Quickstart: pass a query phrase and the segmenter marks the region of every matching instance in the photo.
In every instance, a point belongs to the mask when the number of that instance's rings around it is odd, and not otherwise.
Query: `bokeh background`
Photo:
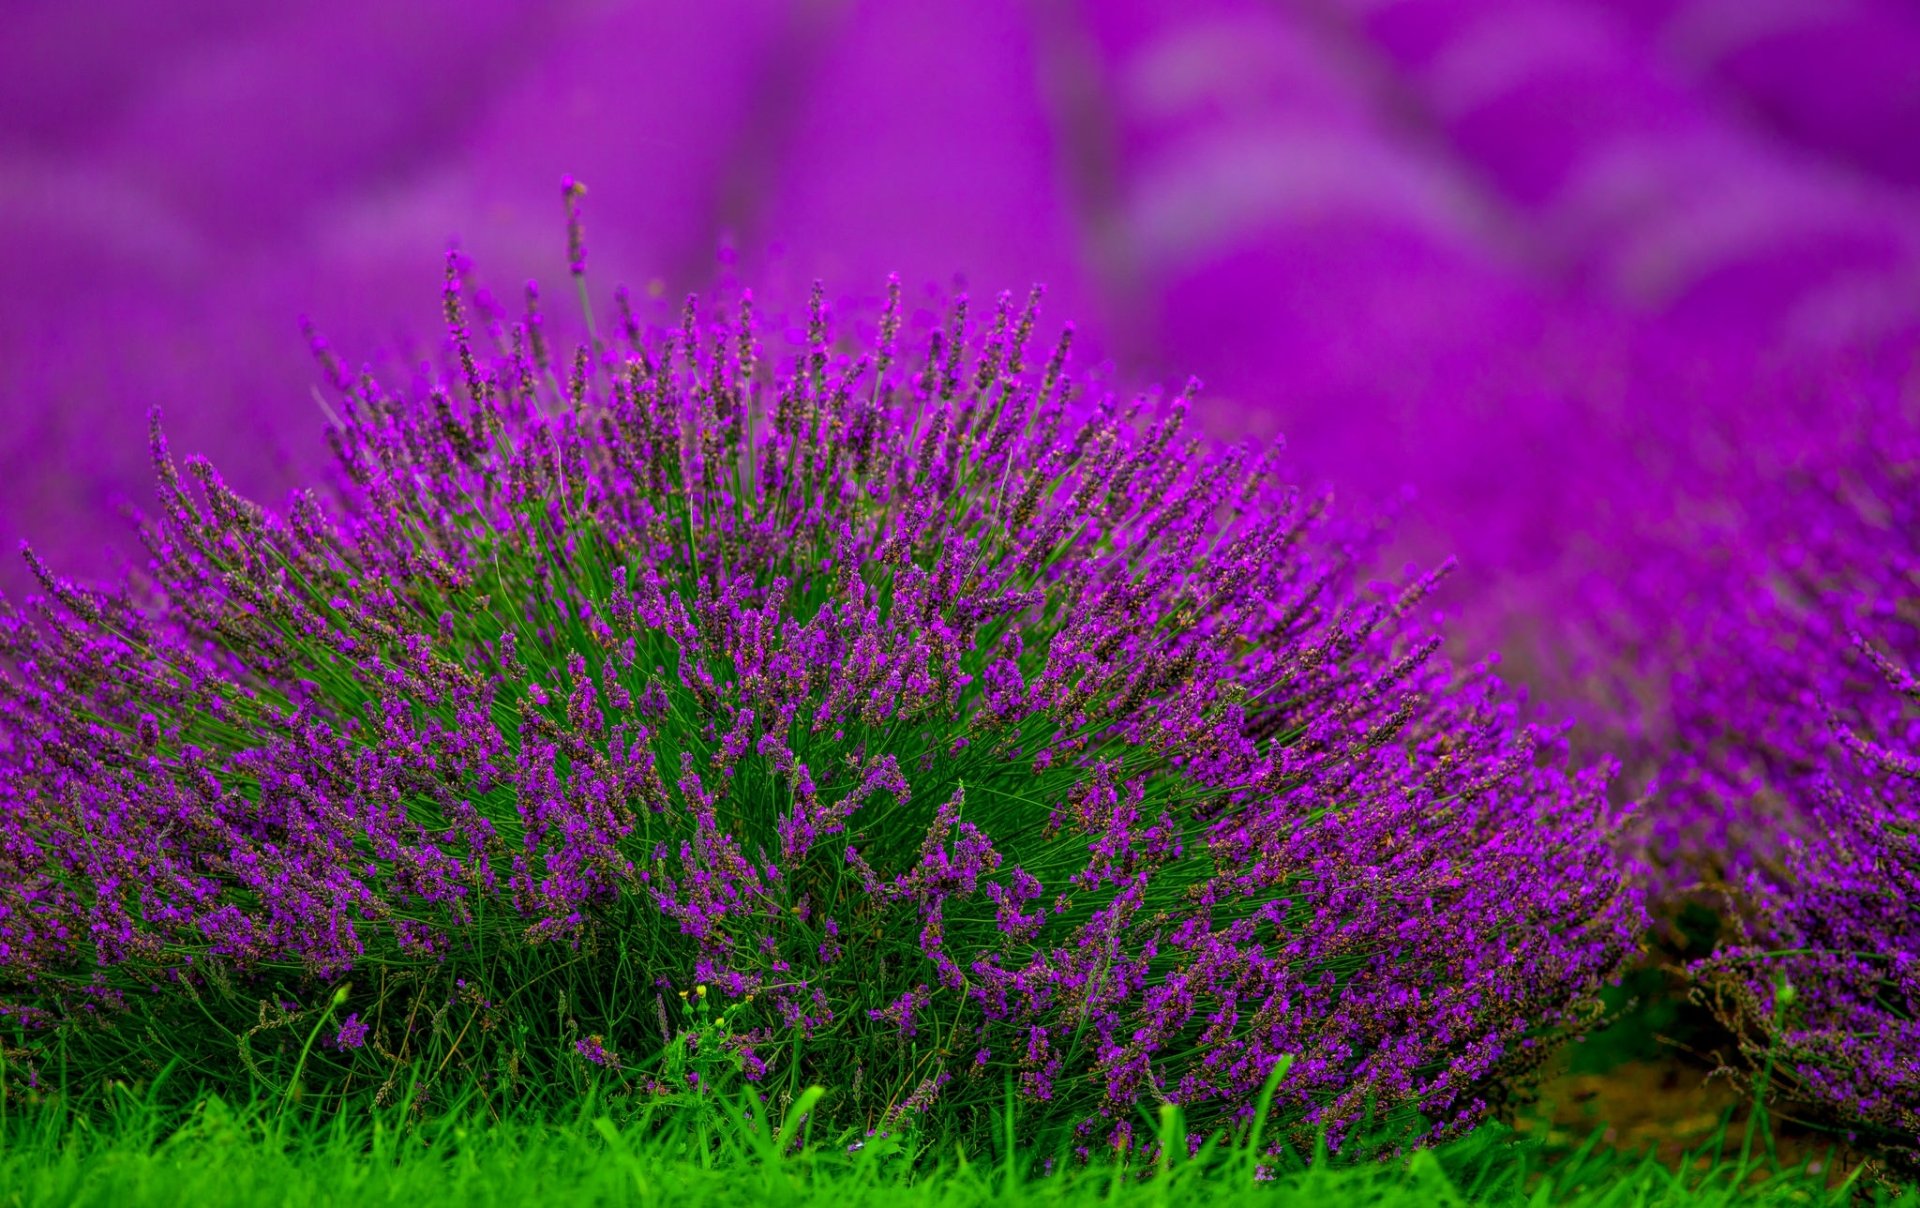
[[[176,448],[208,452],[243,490],[273,495],[325,456],[303,314],[354,364],[377,351],[433,355],[444,247],[456,237],[503,297],[542,277],[548,307],[570,314],[558,181],[582,177],[595,291],[623,282],[664,316],[688,289],[745,280],[776,304],[822,276],[837,297],[877,296],[889,272],[931,292],[1049,286],[1048,314],[1080,325],[1079,356],[1144,380],[1204,380],[1203,420],[1225,434],[1285,432],[1304,472],[1366,508],[1402,500],[1406,552],[1463,557],[1467,631],[1577,677],[1577,641],[1535,641],[1572,599],[1589,618],[1698,527],[1674,517],[1726,505],[1720,486],[1774,428],[1816,430],[1833,391],[1900,389],[1920,303],[1920,4],[1912,0],[716,0],[661,2],[378,0],[4,0],[0,96],[0,541],[27,537],[70,573],[106,575],[135,550],[120,512],[150,499],[144,412],[162,405]],[[25,569],[8,553],[0,586],[25,587]]]

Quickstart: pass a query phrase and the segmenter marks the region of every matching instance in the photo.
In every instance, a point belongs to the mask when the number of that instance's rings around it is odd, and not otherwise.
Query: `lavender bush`
[[[1729,1027],[1750,1071],[1802,1110],[1811,1109],[1910,1168],[1920,1167],[1920,1036],[1915,1021],[1920,1005],[1920,795],[1920,722],[1916,722],[1920,663],[1920,548],[1915,545],[1919,453],[1909,404],[1868,396],[1828,415],[1827,445],[1754,496],[1750,525],[1764,558],[1747,609],[1721,616],[1719,650],[1687,673],[1697,695],[1675,764],[1683,792],[1721,797],[1757,817],[1773,814],[1784,821],[1776,857],[1745,868],[1728,888],[1740,934],[1693,971],[1703,997]]]
[[[617,331],[567,340],[528,298],[517,318],[467,278],[449,256],[445,360],[390,383],[348,373],[319,341],[338,476],[272,510],[240,498],[203,459],[177,467],[155,420],[161,511],[144,526],[148,573],[112,591],[65,582],[28,555],[45,593],[0,620],[0,977],[11,1080],[145,1076],[170,1055],[206,1081],[250,1074],[333,1094],[471,1078],[491,1092],[594,1074],[638,1093],[698,1094],[737,1076],[772,1091],[816,1080],[840,1088],[840,1113],[878,1128],[927,1112],[969,1129],[1011,1088],[1086,1146],[1130,1146],[1139,1107],[1172,1100],[1205,1125],[1242,1121],[1278,1065],[1277,1139],[1419,1116],[1433,1137],[1472,1126],[1556,1039],[1590,1021],[1597,991],[1636,949],[1642,906],[1616,854],[1607,767],[1570,764],[1560,730],[1529,723],[1486,666],[1446,667],[1424,601],[1438,574],[1364,583],[1381,532],[1284,483],[1274,450],[1219,447],[1181,434],[1188,401],[1126,400],[1035,343],[1037,300],[915,311],[894,287],[860,342],[843,339],[817,290],[791,357],[769,363],[746,296],[725,315],[647,331],[623,304]],[[586,298],[578,222],[569,259]]]

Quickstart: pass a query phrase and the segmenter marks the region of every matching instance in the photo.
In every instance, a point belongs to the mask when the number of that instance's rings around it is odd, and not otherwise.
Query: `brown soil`
[[[1578,1147],[1600,1129],[1603,1144],[1628,1152],[1653,1152],[1662,1162],[1673,1166],[1687,1160],[1704,1169],[1712,1160],[1711,1147],[1717,1135],[1725,1157],[1738,1157],[1751,1101],[1729,1078],[1713,1076],[1703,1067],[1677,1059],[1652,1061],[1629,1061],[1604,1073],[1550,1073],[1540,1087],[1537,1105],[1521,1111],[1514,1124],[1521,1133],[1539,1137],[1552,1147]],[[1806,1164],[1816,1173],[1825,1168],[1838,1180],[1859,1160],[1843,1152],[1836,1138],[1784,1121],[1771,1131],[1774,1150],[1783,1166]],[[1754,1154],[1764,1156],[1767,1142],[1764,1130],[1754,1133]]]

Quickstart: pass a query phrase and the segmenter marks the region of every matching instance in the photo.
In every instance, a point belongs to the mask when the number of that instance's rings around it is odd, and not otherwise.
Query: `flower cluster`
[[[1674,755],[1680,786],[1704,804],[1717,795],[1736,813],[1779,817],[1784,834],[1735,878],[1739,936],[1694,969],[1697,981],[1755,1070],[1768,1072],[1776,1091],[1822,1110],[1910,1165],[1920,1162],[1920,918],[1920,680],[1920,448],[1909,406],[1867,395],[1828,415],[1828,443],[1751,501],[1749,541],[1769,560],[1747,610],[1722,615],[1719,649],[1688,671],[1687,743]]]
[[[0,1008],[31,1037],[106,1029],[155,1003],[290,986],[284,1012],[351,969],[364,991],[329,1057],[391,1079],[451,1012],[474,1012],[446,1054],[507,1045],[497,1069],[619,1067],[674,1043],[714,1046],[749,1080],[796,1075],[844,1088],[848,1111],[881,1120],[997,1102],[1006,1084],[1092,1145],[1128,1146],[1139,1104],[1173,1100],[1197,1120],[1242,1121],[1278,1063],[1278,1126],[1341,1137],[1355,1119],[1424,1117],[1434,1136],[1470,1126],[1551,1041],[1588,1021],[1597,990],[1637,948],[1642,904],[1613,847],[1607,768],[1570,764],[1560,730],[1532,724],[1484,665],[1457,673],[1438,658],[1425,600],[1441,572],[1390,585],[1361,579],[1381,534],[1285,483],[1276,450],[1217,446],[1182,434],[1189,399],[1127,398],[1068,368],[1071,335],[1036,346],[1037,298],[915,312],[893,286],[861,342],[842,340],[819,290],[778,363],[766,361],[749,296],[721,317],[650,330],[622,303],[616,339],[587,328],[571,348],[529,300],[518,317],[469,283],[457,254],[447,265],[445,367],[395,385],[348,373],[320,346],[338,480],[271,510],[239,497],[203,459],[177,466],[154,422],[162,511],[144,528],[149,574],[116,592],[71,585],[32,559],[45,594],[0,617]],[[663,1002],[696,982],[724,1006],[725,1028],[674,1035]],[[554,1012],[540,982],[563,968],[571,988]],[[492,971],[496,1004],[452,972]],[[545,1053],[529,1040],[556,1013],[566,1020]]]

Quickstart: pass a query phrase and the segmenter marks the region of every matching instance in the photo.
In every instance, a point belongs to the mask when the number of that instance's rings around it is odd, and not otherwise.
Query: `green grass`
[[[289,1205],[578,1204],[955,1205],[989,1202],[1065,1205],[1271,1204],[1673,1206],[1875,1204],[1920,1207],[1920,1194],[1875,1189],[1762,1158],[1742,1165],[1725,1130],[1698,1154],[1671,1164],[1598,1145],[1560,1152],[1492,1126],[1442,1148],[1384,1162],[1343,1163],[1336,1157],[1276,1170],[1264,1159],[1225,1142],[1143,1168],[1055,1161],[1050,1175],[1039,1151],[964,1153],[907,1137],[810,1136],[800,1114],[818,1101],[808,1091],[774,1124],[719,1105],[613,1115],[590,1095],[566,1115],[487,1121],[483,1113],[459,1112],[420,1120],[398,1107],[317,1119],[271,1098],[245,1108],[206,1098],[181,1117],[123,1092],[119,1110],[83,1123],[47,1104],[14,1110],[0,1125],[0,1205],[282,1204]],[[1171,1111],[1156,1124],[1177,1138],[1185,1129]]]

